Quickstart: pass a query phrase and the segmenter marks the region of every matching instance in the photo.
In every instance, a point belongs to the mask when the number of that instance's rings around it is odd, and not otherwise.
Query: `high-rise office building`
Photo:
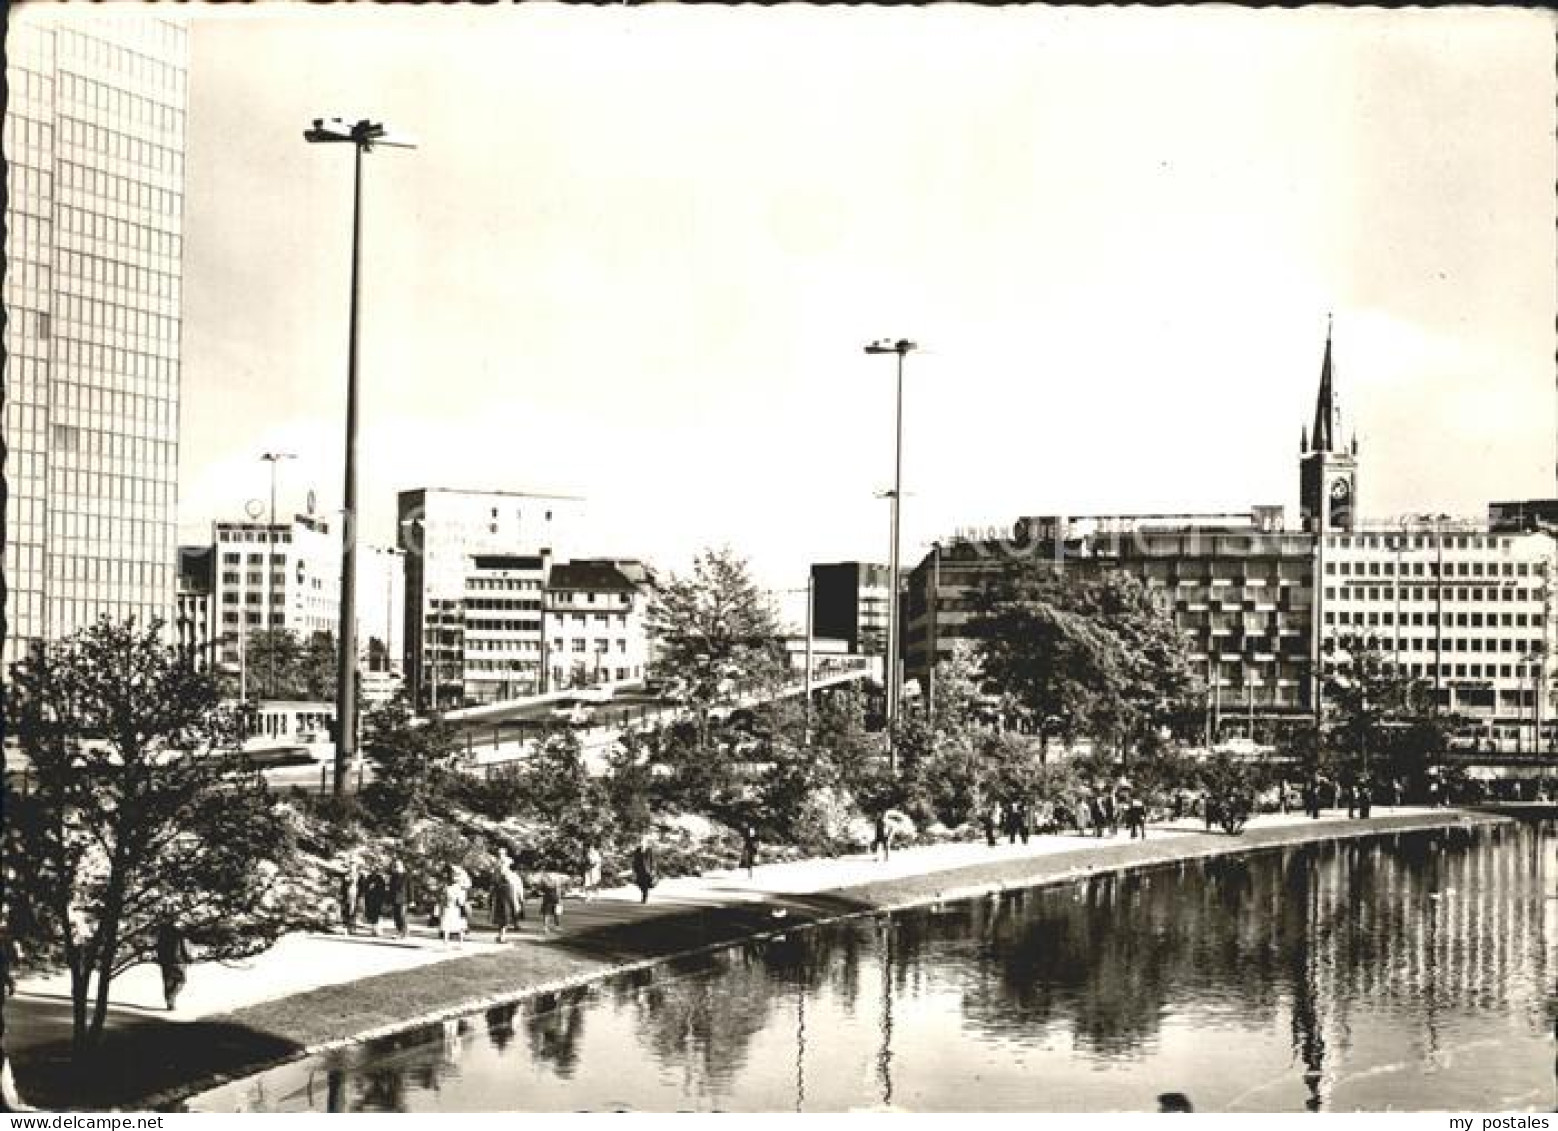
[[[102,616],[174,619],[187,32],[176,17],[123,9],[80,11],[39,6],[11,14],[6,37],[7,101],[3,123],[8,187],[6,208],[4,469],[10,492],[6,514],[7,635],[3,659],[13,661],[34,641],[59,637]]]

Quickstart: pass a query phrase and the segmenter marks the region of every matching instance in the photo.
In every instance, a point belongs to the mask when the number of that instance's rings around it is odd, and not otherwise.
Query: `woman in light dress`
[[[463,869],[451,868],[442,893],[439,927],[440,939],[445,942],[464,941],[468,927],[467,899],[469,884],[468,877],[462,882]]]

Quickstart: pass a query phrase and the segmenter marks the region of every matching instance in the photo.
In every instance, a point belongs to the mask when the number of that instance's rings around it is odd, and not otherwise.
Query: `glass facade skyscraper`
[[[9,495],[5,521],[8,629],[4,659],[12,662],[33,640],[57,638],[102,616],[173,619],[175,584],[187,28],[175,18],[138,12],[39,8],[12,11],[6,40],[9,96],[3,122],[7,170],[5,308],[6,393],[3,422]]]

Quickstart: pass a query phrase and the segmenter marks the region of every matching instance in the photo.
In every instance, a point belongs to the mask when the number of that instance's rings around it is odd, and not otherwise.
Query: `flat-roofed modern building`
[[[468,583],[478,556],[558,557],[566,553],[582,518],[584,501],[573,496],[503,491],[472,491],[432,487],[399,492],[397,545],[405,554],[405,671],[411,702],[425,708],[458,706],[464,701],[465,643]]]
[[[954,540],[933,550],[911,573],[907,598],[906,675],[923,683],[931,679],[931,656],[945,661],[958,641],[969,639],[968,623],[978,590],[991,577],[1019,560],[1035,558],[1071,570],[1092,572],[1117,569],[1139,578],[1156,593],[1186,637],[1192,660],[1201,667],[1209,688],[1207,709],[1215,731],[1247,730],[1250,717],[1295,717],[1311,709],[1311,620],[1314,540],[1306,532],[1285,530],[1281,507],[1257,507],[1246,513],[1194,515],[1130,515],[1024,518],[1015,523],[1011,539]]]
[[[175,620],[177,492],[187,31],[178,17],[123,7],[107,9],[15,5],[7,19],[4,148],[7,166],[3,429],[8,453],[5,555],[7,623],[3,660],[15,661],[32,642],[65,635],[103,616],[127,618]]]
[[[1320,634],[1323,649],[1348,636],[1370,637],[1407,674],[1432,682],[1440,707],[1462,720],[1469,737],[1500,750],[1532,750],[1539,721],[1550,747],[1555,716],[1550,657],[1556,649],[1553,580],[1558,574],[1558,539],[1551,533],[1502,528],[1480,521],[1425,518],[1326,535],[1321,553],[1323,583]]]

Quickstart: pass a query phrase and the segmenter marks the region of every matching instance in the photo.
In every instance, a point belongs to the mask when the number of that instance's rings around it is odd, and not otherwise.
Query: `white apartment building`
[[[1538,717],[1550,743],[1555,715],[1552,657],[1558,637],[1552,582],[1558,574],[1558,540],[1550,533],[1500,529],[1484,523],[1422,520],[1385,527],[1327,533],[1318,549],[1323,585],[1319,604],[1321,645],[1348,635],[1372,636],[1409,674],[1431,681],[1443,709],[1472,722],[1479,742],[1505,750],[1532,750]]]
[[[553,565],[546,593],[546,626],[548,691],[634,684],[645,680],[648,663],[647,614],[653,581],[642,563],[630,561],[582,560]]]

